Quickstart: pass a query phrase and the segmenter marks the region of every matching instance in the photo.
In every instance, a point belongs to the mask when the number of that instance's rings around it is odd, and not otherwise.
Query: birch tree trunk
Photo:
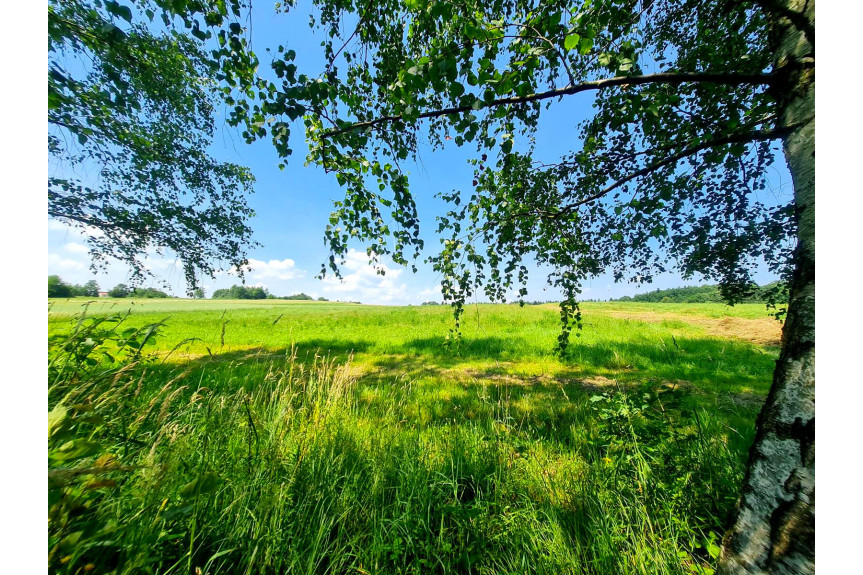
[[[791,130],[784,142],[784,151],[793,182],[798,236],[793,276],[781,350],[769,395],[757,421],[757,430],[733,525],[725,535],[718,573],[722,575],[750,573],[791,574],[814,573],[815,457],[815,259],[814,0],[779,0],[768,4],[782,4],[772,12],[778,16],[774,21],[773,38],[777,49],[776,68],[786,70],[788,81],[776,89],[780,112],[779,127]]]

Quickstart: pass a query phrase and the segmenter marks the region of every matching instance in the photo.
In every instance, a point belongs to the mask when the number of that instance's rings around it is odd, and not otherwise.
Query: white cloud
[[[144,266],[151,272],[155,274],[173,273],[174,271],[182,269],[182,262],[178,259],[167,258],[157,254],[152,255],[148,254],[143,260]]]
[[[79,261],[68,258],[65,258],[57,254],[53,253],[48,256],[48,265],[49,271],[53,270],[68,271],[82,271],[87,269],[87,265]]]
[[[81,239],[88,237],[100,237],[105,236],[103,232],[97,228],[88,225],[74,226],[69,225],[58,220],[49,218],[48,221],[48,228],[49,232],[62,232],[76,238]]]
[[[49,231],[59,231],[66,232],[71,231],[71,228],[59,221],[54,219],[48,219],[48,227]]]
[[[106,288],[121,283],[129,284],[131,270],[127,264],[110,258],[105,263],[95,274],[91,267],[89,250],[86,244],[88,237],[98,236],[98,230],[89,227],[82,229],[69,226],[59,221],[48,219],[48,273],[59,275],[66,282],[80,284],[95,278],[101,286]],[[162,289],[166,289],[160,282],[164,280],[174,284],[169,290],[182,294],[185,282],[181,271],[182,265],[175,256],[160,254],[156,249],[148,249],[142,258],[143,265],[155,275],[155,282],[145,281],[144,285],[153,285]]]
[[[352,248],[347,255],[341,268],[354,273],[343,274],[342,280],[329,275],[323,280],[324,292],[335,295],[338,299],[358,300],[364,303],[375,304],[391,304],[403,301],[407,298],[407,285],[397,281],[404,270],[396,268],[392,269],[382,263],[377,266],[385,275],[379,274],[375,267],[369,265],[369,256]]]
[[[294,260],[290,259],[264,261],[250,258],[249,263],[245,270],[251,279],[259,282],[264,279],[287,280],[297,279],[305,277],[305,271],[297,268]]]
[[[431,299],[436,301],[442,299],[441,285],[439,284],[437,285],[419,292],[415,299],[418,300],[427,301]]]
[[[89,250],[86,246],[80,243],[74,242],[70,242],[63,245],[63,250],[71,253],[80,254],[87,254]]]

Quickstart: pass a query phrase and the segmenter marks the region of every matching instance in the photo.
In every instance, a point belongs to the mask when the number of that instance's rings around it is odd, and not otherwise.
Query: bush
[[[301,293],[283,297],[279,299],[290,300],[303,300],[312,301],[315,299],[310,296],[306,294],[301,292]]]
[[[73,296],[71,285],[65,283],[58,275],[48,276],[48,298],[65,298]]]
[[[160,290],[153,288],[134,288],[131,293],[131,297],[140,298],[166,298],[170,297],[168,294]]]
[[[124,298],[128,296],[131,292],[130,288],[124,284],[120,283],[113,287],[108,293],[109,296],[115,298]]]
[[[231,288],[215,290],[210,299],[267,299],[269,294],[266,288],[256,287],[249,287],[234,285]]]

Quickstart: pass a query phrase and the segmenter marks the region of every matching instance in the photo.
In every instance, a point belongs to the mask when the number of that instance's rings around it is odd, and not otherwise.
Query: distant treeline
[[[718,285],[708,285],[706,286],[688,286],[679,288],[661,289],[633,296],[624,296],[614,301],[628,301],[662,303],[720,303],[725,301],[722,297]],[[771,300],[777,303],[783,303],[787,301],[788,294],[787,285],[778,281],[762,286],[754,286],[750,295],[740,300],[743,303],[765,303]]]
[[[111,295],[119,291],[123,291],[115,288],[109,291],[109,296],[114,297],[146,298],[168,298],[172,296],[163,291],[153,288],[139,288],[135,287],[128,290],[127,294],[125,296],[121,295]]]
[[[96,280],[91,280],[82,285],[65,283],[58,275],[50,275],[48,279],[48,297],[57,298],[80,297],[99,297],[101,290]],[[129,287],[124,284],[118,284],[106,292],[109,297],[118,298],[130,297],[135,298],[168,298],[172,296],[162,291],[154,288]]]
[[[266,299],[297,300],[315,301],[315,298],[304,293],[301,293],[288,296],[276,296],[272,294],[265,288],[253,286],[249,287],[238,285],[234,285],[229,288],[215,290],[210,299],[253,299],[251,300]],[[326,298],[320,297],[316,301],[328,301]]]
[[[58,275],[52,275],[48,277],[48,297],[65,298],[79,296],[94,297],[98,297],[100,289],[99,286],[95,280],[91,280],[82,285],[65,283]]]
[[[508,302],[511,305],[517,305],[532,306],[539,305],[558,304],[559,301],[552,300],[538,301],[540,300],[528,301],[513,300]],[[420,304],[422,306],[430,306],[447,305],[444,301],[444,303],[433,301],[426,301]],[[496,305],[497,302],[479,302],[479,305]],[[588,302],[592,300],[584,300]]]

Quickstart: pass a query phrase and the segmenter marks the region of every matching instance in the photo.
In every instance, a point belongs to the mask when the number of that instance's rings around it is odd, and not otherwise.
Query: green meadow
[[[444,306],[388,307],[323,302],[192,300],[49,300],[49,563],[52,573],[180,573],[711,573],[741,479],[758,411],[770,385],[780,329],[762,305],[584,303],[582,328],[563,358],[554,351],[559,330],[557,306],[475,305],[465,310],[460,339],[450,338],[451,310]]]

